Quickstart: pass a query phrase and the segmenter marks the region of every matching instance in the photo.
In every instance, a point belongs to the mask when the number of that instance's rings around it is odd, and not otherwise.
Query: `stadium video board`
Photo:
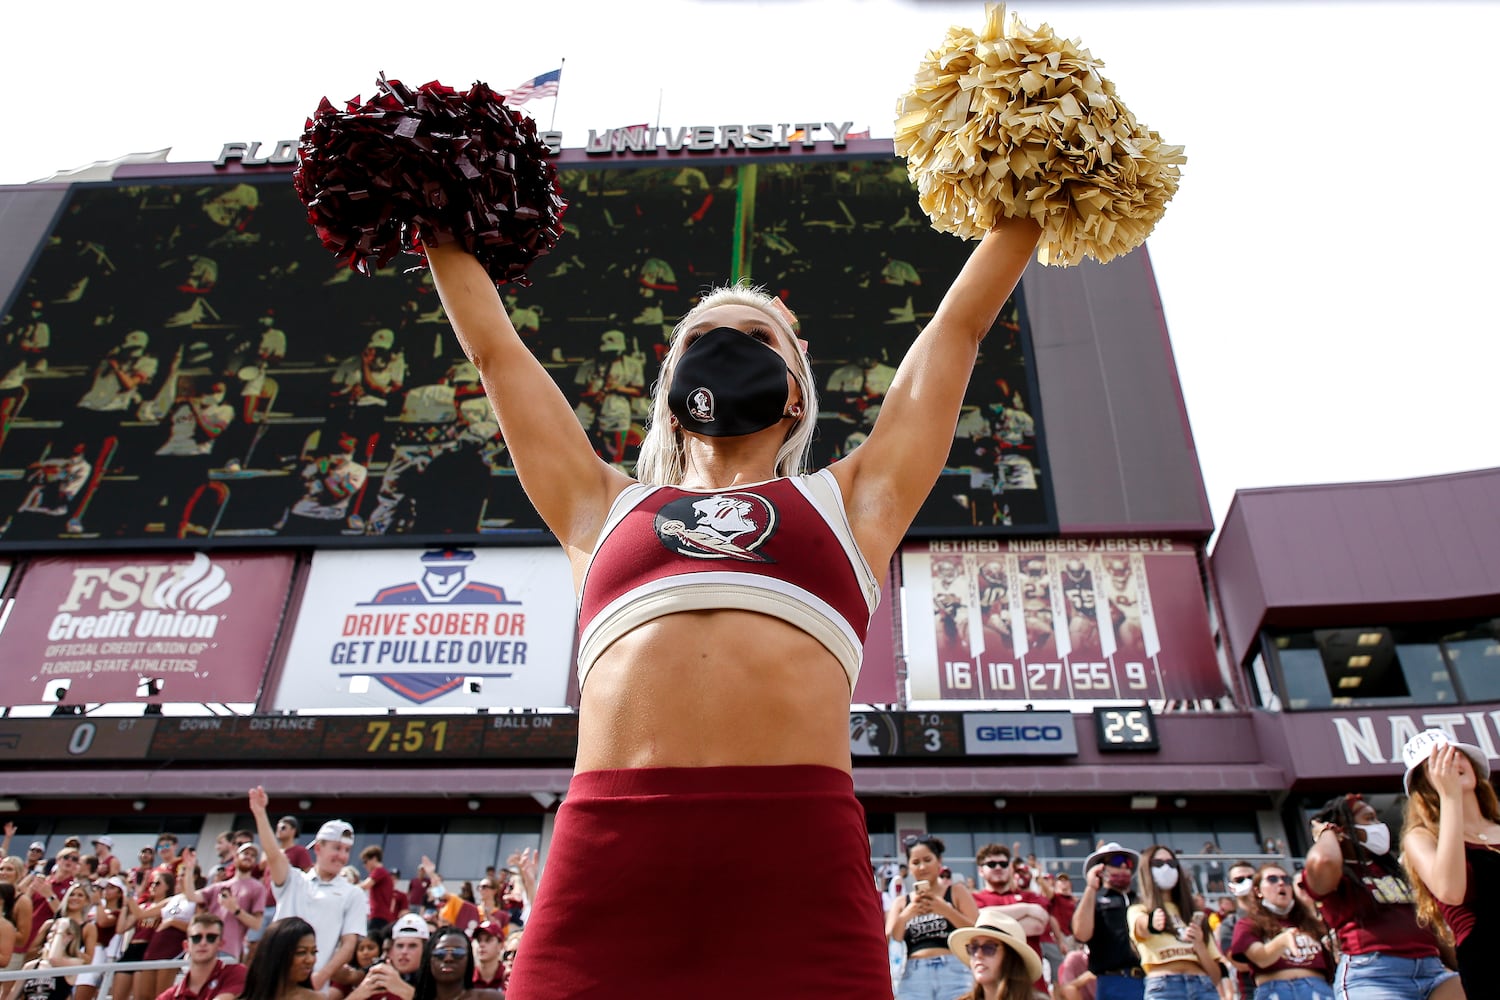
[[[518,484],[491,410],[454,339],[428,273],[399,260],[370,279],[340,268],[316,240],[284,170],[253,174],[189,176],[74,186],[0,324],[0,550],[127,545],[475,543],[482,540],[532,542],[548,536]],[[905,348],[929,318],[972,245],[931,231],[897,159],[818,156],[758,160],[704,158],[648,167],[562,166],[566,235],[554,253],[532,266],[532,286],[502,292],[517,329],[568,397],[601,457],[631,469],[671,327],[706,288],[745,277],[783,296],[802,321],[822,396],[814,464],[834,462],[864,439]],[[1039,533],[1055,529],[1025,312],[1017,292],[985,342],[942,478],[912,528],[919,535]]]

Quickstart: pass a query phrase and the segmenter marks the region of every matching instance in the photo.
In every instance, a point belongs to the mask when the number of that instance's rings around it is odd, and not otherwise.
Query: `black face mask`
[[[713,437],[735,437],[754,433],[776,425],[784,417],[789,393],[787,382],[788,366],[777,350],[734,328],[722,327],[708,331],[695,340],[678,359],[668,394],[669,409],[685,430]]]

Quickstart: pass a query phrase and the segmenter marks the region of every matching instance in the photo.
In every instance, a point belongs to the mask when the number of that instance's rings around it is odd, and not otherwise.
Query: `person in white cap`
[[[1140,854],[1111,841],[1097,849],[1085,860],[1085,890],[1075,910],[1072,923],[1073,934],[1078,943],[1089,945],[1089,971],[1096,976],[1096,1000],[1140,1000],[1144,995],[1144,976],[1130,938],[1127,912],[1135,900],[1130,888]]]
[[[1420,921],[1456,950],[1460,978],[1468,997],[1486,996],[1493,984],[1485,979],[1495,955],[1500,953],[1500,853],[1500,803],[1491,782],[1488,756],[1478,746],[1454,741],[1446,731],[1433,729],[1415,735],[1403,747],[1407,801],[1403,825],[1404,864],[1412,878]]]
[[[119,858],[113,854],[114,841],[108,835],[101,835],[93,840],[94,853],[98,860],[98,872],[100,876],[106,878],[120,873],[120,867]]]
[[[344,1000],[412,1000],[421,971],[423,954],[430,936],[430,930],[425,920],[417,914],[407,913],[391,925],[389,944],[386,954],[387,961],[373,966],[359,985]]]
[[[268,795],[260,785],[249,792],[249,806],[266,853],[265,862],[277,903],[276,920],[297,915],[313,926],[317,941],[317,963],[312,978],[313,989],[324,991],[332,975],[352,958],[356,944],[366,928],[368,904],[363,892],[340,874],[348,862],[354,838],[352,827],[343,820],[328,820],[318,831],[314,846],[315,867],[305,873],[293,869],[279,845],[267,813]]]
[[[359,441],[358,455],[370,455],[382,431],[389,402],[397,397],[405,382],[406,374],[405,355],[395,346],[395,334],[391,329],[383,328],[373,332],[361,354],[344,358],[331,376],[328,424],[324,432],[331,436],[343,432],[351,434]]]
[[[948,937],[949,950],[971,969],[975,982],[974,989],[963,1000],[1032,1000],[1034,983],[1042,976],[1043,968],[1041,959],[1030,945],[1020,924],[998,907],[980,908],[975,926],[954,930]]]

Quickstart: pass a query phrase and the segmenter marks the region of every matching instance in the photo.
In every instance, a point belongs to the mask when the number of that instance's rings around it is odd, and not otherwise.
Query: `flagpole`
[[[658,105],[654,128],[660,128],[660,123],[664,91],[664,88],[659,88]]]
[[[565,65],[565,57],[560,60],[557,93],[554,94],[554,106],[552,110],[552,116],[549,125],[549,131],[554,129],[557,106],[560,99],[560,83],[562,70]]]

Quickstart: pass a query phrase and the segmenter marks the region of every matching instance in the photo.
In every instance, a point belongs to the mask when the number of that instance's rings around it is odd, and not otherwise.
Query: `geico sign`
[[[965,713],[963,720],[966,753],[975,754],[1010,755],[1051,755],[1074,754],[1078,753],[1076,726],[1070,712],[994,712],[990,713]]]
[[[1061,742],[1064,738],[1064,731],[1060,726],[1054,725],[1039,726],[1031,725],[1000,725],[998,726],[977,726],[975,732],[975,738],[980,741],[1007,742],[1023,741],[1028,742]]]

